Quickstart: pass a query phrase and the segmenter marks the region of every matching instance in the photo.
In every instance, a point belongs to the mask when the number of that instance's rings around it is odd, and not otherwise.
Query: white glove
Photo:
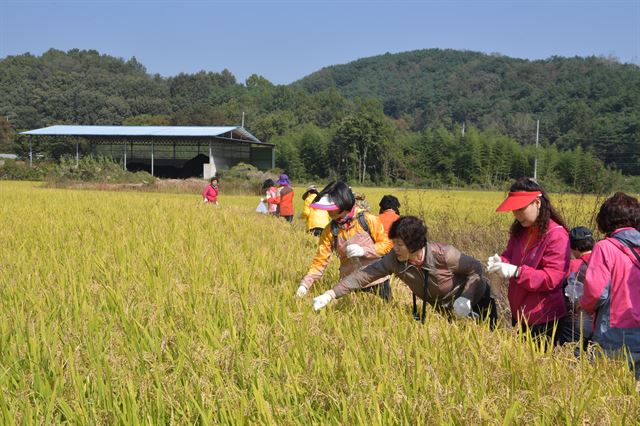
[[[364,254],[364,250],[360,245],[356,244],[351,244],[346,247],[346,255],[348,258],[357,257],[362,257]]]
[[[307,293],[307,288],[303,285],[301,284],[298,288],[297,292],[296,293],[296,297],[301,298],[305,297]]]
[[[460,318],[466,318],[470,316],[471,310],[471,302],[468,298],[462,297],[458,297],[453,303],[453,310],[456,316]]]
[[[206,203],[208,202],[208,199],[206,198],[204,198],[203,202]]]
[[[509,279],[515,277],[518,270],[517,266],[508,263],[502,262],[496,262],[487,270],[490,272],[497,273],[504,278]]]
[[[323,308],[333,299],[332,295],[328,292],[325,292],[325,293],[313,299],[313,310],[318,311]]]
[[[502,261],[501,257],[497,254],[494,254],[494,255],[488,258],[487,264],[487,268],[488,270],[492,268],[492,266],[499,262],[503,262]]]

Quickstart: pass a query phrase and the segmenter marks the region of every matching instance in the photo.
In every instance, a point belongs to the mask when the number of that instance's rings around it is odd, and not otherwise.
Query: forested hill
[[[256,73],[241,84],[227,69],[220,72],[205,71],[168,77],[152,75],[134,58],[127,60],[101,54],[94,50],[73,49],[67,52],[52,49],[39,56],[25,54],[0,58],[0,151],[10,149],[16,131],[57,124],[164,125],[198,125],[239,124],[242,113],[246,114],[246,127],[260,138],[277,144],[279,165],[303,175],[344,174],[331,166],[340,144],[357,142],[349,135],[354,122],[384,134],[375,163],[361,161],[362,176],[410,178],[414,174],[392,149],[399,149],[406,154],[424,149],[433,134],[424,131],[445,130],[452,135],[460,133],[460,125],[486,132],[487,141],[496,141],[495,135],[507,135],[524,146],[534,142],[535,120],[540,118],[540,141],[543,146],[562,151],[580,149],[627,174],[640,175],[640,67],[601,58],[553,58],[542,61],[530,61],[472,52],[434,49],[383,55],[325,68],[290,85],[274,85]],[[424,162],[418,175],[428,177],[436,173],[440,182],[454,182],[463,172],[452,169],[445,160],[431,170]],[[306,145],[299,133],[307,130],[320,138]],[[468,147],[456,135],[459,145],[451,145],[452,152],[462,153]],[[355,164],[361,160],[353,151],[346,151]],[[304,151],[306,147],[317,146],[322,141],[319,152]],[[561,172],[562,163],[552,167]],[[309,171],[318,164],[323,165],[315,171]],[[441,146],[436,137],[434,147]],[[474,174],[466,180],[473,183]],[[525,163],[533,161],[530,154]]]
[[[514,137],[521,143],[532,143],[535,138],[535,119],[540,119],[541,132],[546,139],[557,144],[558,148],[591,147],[604,154],[611,153],[609,160],[621,159],[618,155],[640,151],[640,67],[601,57],[575,58],[554,57],[546,60],[532,61],[466,51],[429,49],[364,58],[344,65],[329,66],[294,83],[304,88],[310,93],[335,88],[348,98],[363,97],[374,97],[381,100],[386,115],[403,121],[413,130],[421,130],[441,123],[447,125],[464,122],[483,128],[495,128]]]

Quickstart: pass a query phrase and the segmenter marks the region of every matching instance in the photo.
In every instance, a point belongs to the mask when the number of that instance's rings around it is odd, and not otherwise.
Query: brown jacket
[[[369,283],[387,275],[394,274],[406,284],[416,296],[437,308],[444,309],[451,309],[453,301],[457,298],[462,296],[471,300],[471,305],[476,306],[481,300],[489,283],[482,273],[482,265],[478,260],[462,253],[454,247],[440,243],[427,243],[425,259],[421,267],[417,267],[407,262],[398,261],[394,252],[390,252],[377,261],[355,272],[342,280],[333,288],[337,299],[354,290],[367,287]],[[429,274],[426,289],[424,279],[426,270]]]

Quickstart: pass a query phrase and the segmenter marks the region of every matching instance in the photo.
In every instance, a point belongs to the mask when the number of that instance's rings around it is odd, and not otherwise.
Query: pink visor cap
[[[318,201],[311,204],[311,207],[319,210],[332,211],[336,211],[341,209],[331,200],[331,198],[327,195],[323,195]]]
[[[497,211],[511,211],[518,210],[529,205],[531,203],[538,197],[543,194],[539,191],[526,191],[521,192],[509,192],[508,196],[496,210]]]

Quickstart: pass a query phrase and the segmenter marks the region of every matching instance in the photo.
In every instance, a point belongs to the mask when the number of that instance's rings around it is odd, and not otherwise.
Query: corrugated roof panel
[[[66,135],[89,136],[180,136],[184,137],[193,136],[210,136],[214,137],[240,128],[238,127],[207,127],[185,126],[85,126],[63,125],[57,125],[44,128],[21,132],[21,134],[36,135]],[[255,137],[251,135],[251,139],[258,141]]]

